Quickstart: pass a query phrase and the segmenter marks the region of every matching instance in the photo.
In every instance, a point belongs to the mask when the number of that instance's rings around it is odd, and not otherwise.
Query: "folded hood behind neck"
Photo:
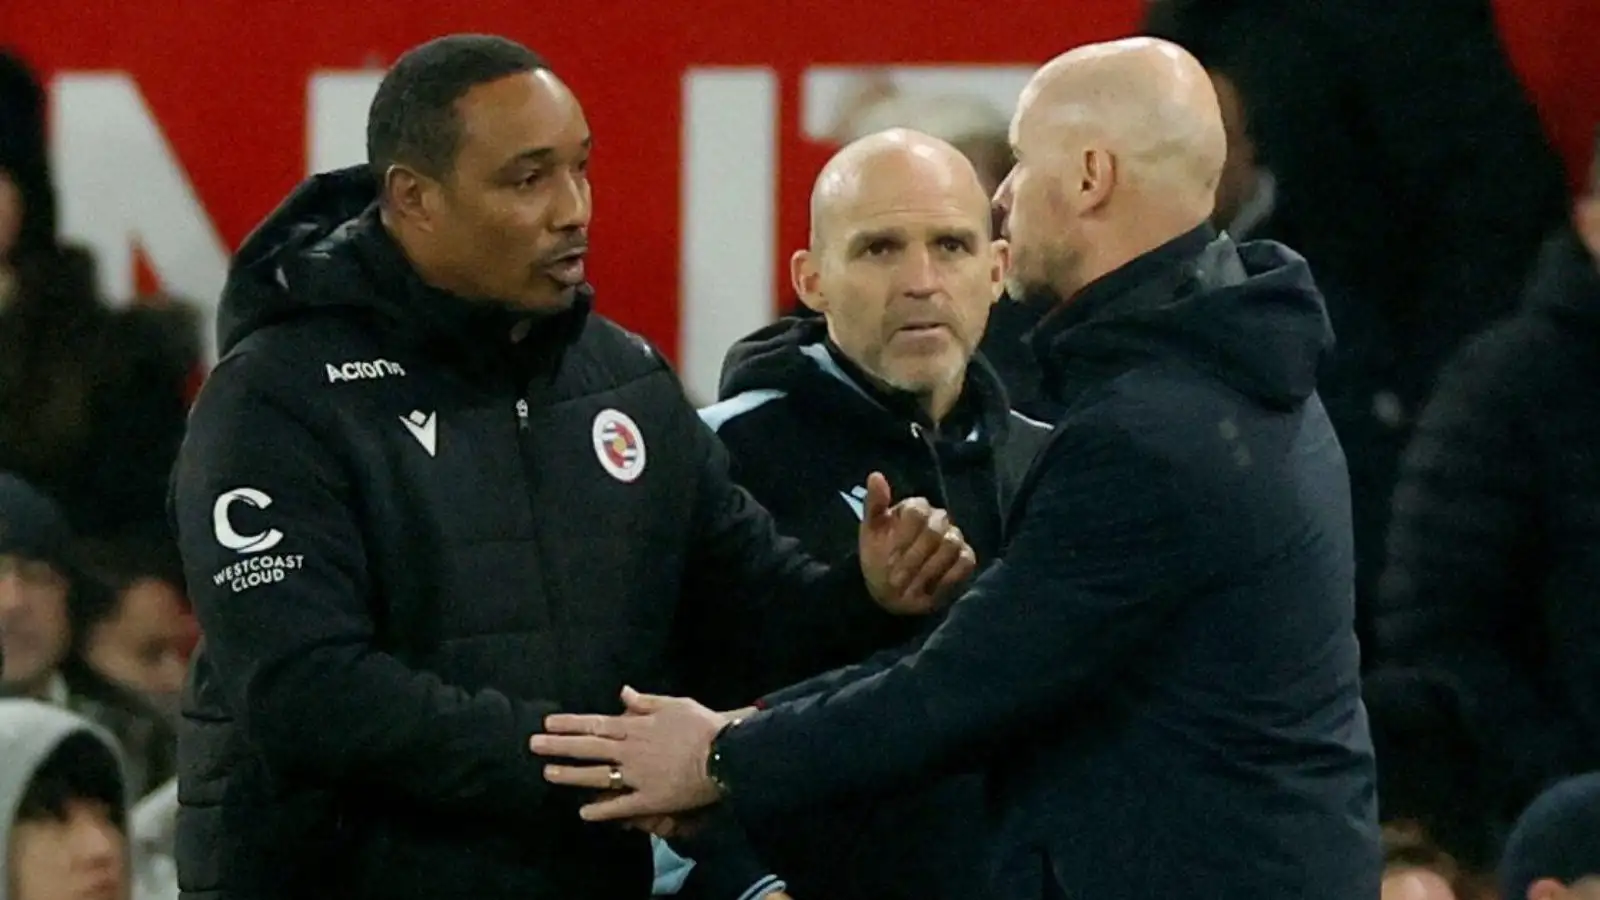
[[[318,309],[344,308],[376,315],[426,338],[487,334],[509,335],[516,322],[532,315],[494,302],[466,299],[425,284],[382,225],[377,207],[378,185],[366,166],[354,166],[313,176],[300,184],[251,234],[234,257],[221,298],[217,324],[219,354],[223,354],[258,329]],[[559,313],[548,318],[581,322],[593,297],[587,284],[579,289],[570,317]],[[482,351],[483,347],[468,347],[469,353]]]
[[[1304,403],[1316,390],[1319,370],[1333,347],[1334,337],[1325,304],[1305,260],[1286,246],[1268,241],[1239,244],[1204,225],[1095,282],[1045,319],[1031,339],[1051,382],[1059,384],[1062,369],[1084,364],[1114,369],[1132,362],[1178,358],[1185,360],[1269,409],[1290,410]]]
[[[821,317],[784,317],[735,343],[725,356],[719,388],[720,401],[751,391],[777,389],[805,404],[848,419],[874,431],[902,438],[908,437],[907,421],[924,418],[910,394],[899,395],[891,389],[863,385],[864,375],[849,371],[856,366],[839,360],[829,343],[826,321]],[[961,402],[975,419],[982,446],[1008,427],[1009,402],[997,375],[981,356],[975,354],[969,364]]]
[[[115,760],[122,783],[126,785],[126,761],[117,743],[109,733],[79,716],[57,707],[27,699],[0,699],[0,851],[10,846],[11,835],[21,803],[39,769],[61,744],[73,735],[84,734],[99,742]],[[0,900],[7,900],[11,881],[8,854],[0,852]],[[123,797],[119,807],[123,812],[121,826],[127,831],[128,797]]]

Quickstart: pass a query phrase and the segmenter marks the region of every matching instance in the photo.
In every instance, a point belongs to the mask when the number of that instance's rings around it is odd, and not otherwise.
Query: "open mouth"
[[[588,247],[580,247],[551,258],[545,267],[546,271],[558,281],[569,284],[574,284],[582,282],[584,278],[584,265]]]

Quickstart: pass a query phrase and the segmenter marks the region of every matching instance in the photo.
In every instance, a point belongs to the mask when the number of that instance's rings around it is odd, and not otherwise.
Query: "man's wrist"
[[[736,715],[725,723],[718,731],[711,741],[705,762],[705,773],[709,781],[716,789],[720,797],[725,798],[731,794],[731,787],[727,780],[727,770],[724,752],[726,747],[725,738],[735,728],[739,727],[744,721],[744,715]]]

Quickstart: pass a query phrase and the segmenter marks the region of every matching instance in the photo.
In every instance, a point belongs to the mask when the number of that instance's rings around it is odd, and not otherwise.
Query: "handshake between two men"
[[[685,829],[686,821],[673,816],[716,804],[722,793],[709,766],[714,741],[722,730],[757,712],[753,707],[731,713],[714,711],[690,699],[645,695],[625,686],[621,695],[627,712],[620,716],[557,714],[545,719],[545,732],[531,737],[530,748],[541,756],[570,761],[546,765],[545,778],[552,783],[602,792],[579,813],[587,821],[624,821],[662,837],[671,837]],[[869,476],[859,535],[859,552],[863,577],[872,596],[885,609],[898,615],[920,615],[935,612],[975,571],[975,554],[944,510],[933,508],[925,498],[911,498],[894,504],[889,484],[882,474]]]

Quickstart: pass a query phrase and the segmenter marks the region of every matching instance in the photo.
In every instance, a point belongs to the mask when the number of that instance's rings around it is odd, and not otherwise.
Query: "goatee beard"
[[[1014,302],[1026,307],[1041,316],[1047,314],[1065,302],[1068,298],[1054,286],[1047,283],[1031,283],[1009,282],[1007,286],[1007,296]]]

